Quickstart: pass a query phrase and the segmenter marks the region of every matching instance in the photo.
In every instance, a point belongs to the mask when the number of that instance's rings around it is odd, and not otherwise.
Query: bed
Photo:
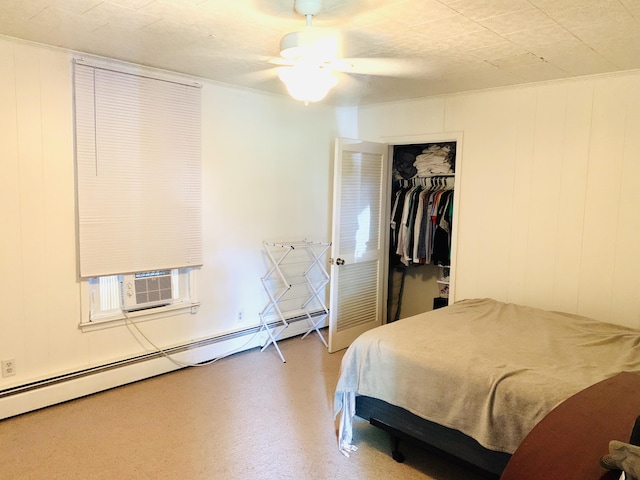
[[[355,415],[389,431],[394,439],[409,437],[454,457],[492,476],[499,476],[512,454],[530,430],[559,403],[585,388],[622,371],[640,371],[640,330],[601,322],[577,315],[549,311],[487,299],[471,299],[458,302],[453,305],[381,326],[361,334],[345,352],[335,393],[334,414],[339,418],[339,449],[347,456],[356,449],[353,440],[353,419]],[[401,460],[399,452],[394,448],[394,458]]]

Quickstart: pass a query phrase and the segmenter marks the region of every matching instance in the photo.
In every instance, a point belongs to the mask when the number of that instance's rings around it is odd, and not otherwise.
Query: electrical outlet
[[[238,322],[242,322],[244,319],[244,315],[243,311],[238,311],[237,314],[237,320]]]
[[[2,377],[7,377],[12,376],[16,374],[16,363],[15,359],[9,359],[5,360],[2,360],[1,364],[2,372]]]

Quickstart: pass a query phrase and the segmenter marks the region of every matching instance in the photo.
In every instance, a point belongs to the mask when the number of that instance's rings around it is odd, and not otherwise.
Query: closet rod
[[[400,179],[399,182],[403,187],[414,186],[420,185],[420,186],[437,188],[446,189],[454,189],[454,175],[449,175],[445,174],[443,175],[435,175],[427,177],[414,177],[410,179]]]

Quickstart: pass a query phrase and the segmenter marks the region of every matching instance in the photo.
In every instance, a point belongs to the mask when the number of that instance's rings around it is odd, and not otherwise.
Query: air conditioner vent
[[[173,291],[173,287],[172,274],[171,270],[158,270],[131,274],[123,275],[122,290],[122,303],[124,311],[131,311],[167,305],[171,304],[174,298]]]

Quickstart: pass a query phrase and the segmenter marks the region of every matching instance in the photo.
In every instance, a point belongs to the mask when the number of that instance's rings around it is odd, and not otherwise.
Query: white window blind
[[[134,272],[202,265],[201,188],[201,90],[195,86],[119,72],[76,62],[74,68],[75,121],[80,271],[82,278]]]

